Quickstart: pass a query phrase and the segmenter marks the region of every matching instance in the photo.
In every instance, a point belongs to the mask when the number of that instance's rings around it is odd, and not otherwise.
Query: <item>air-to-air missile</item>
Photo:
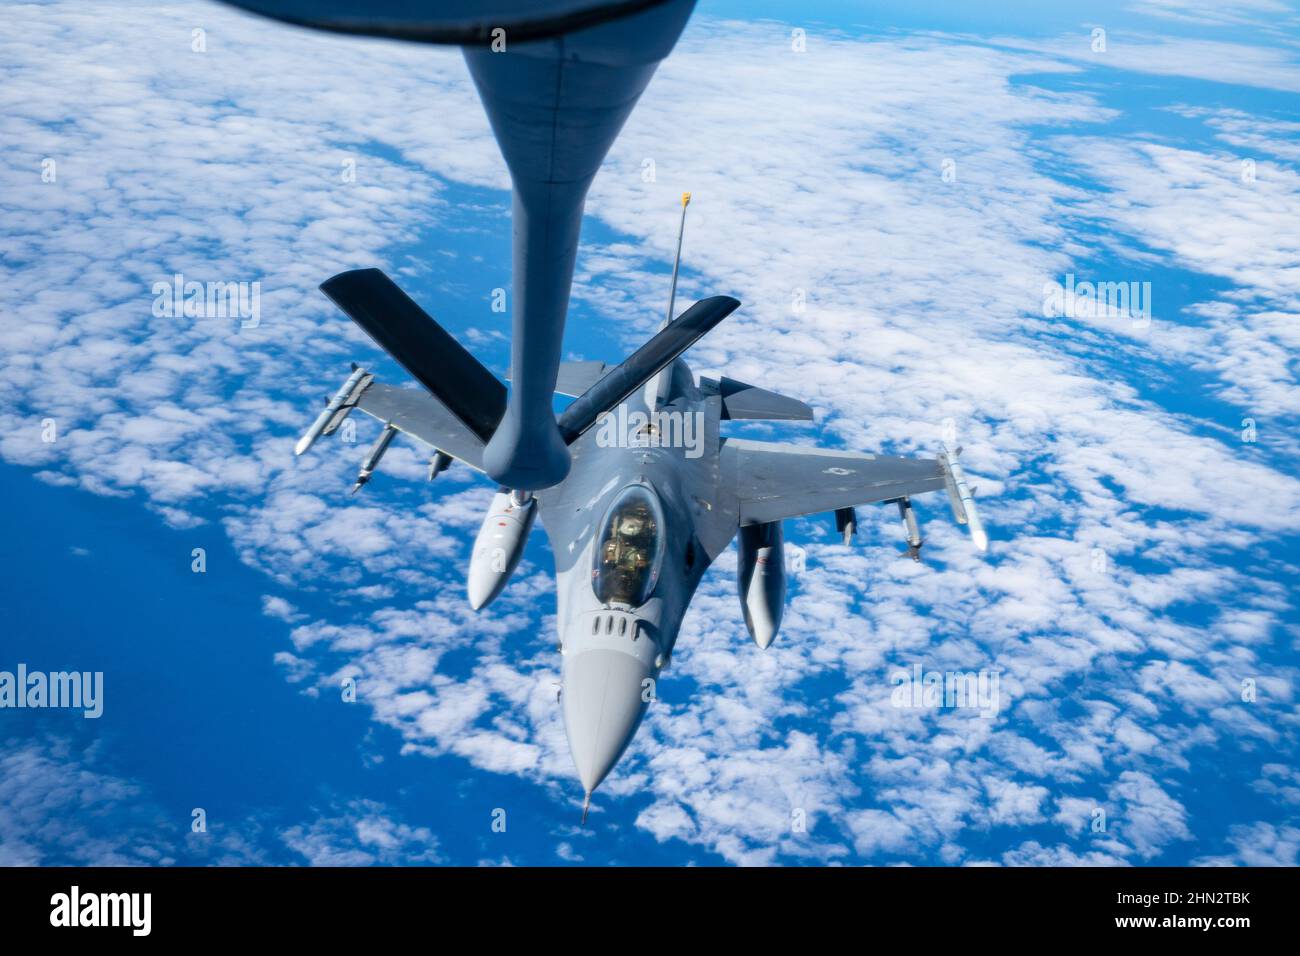
[[[960,524],[967,524],[972,541],[980,552],[988,551],[988,538],[977,511],[973,496],[973,490],[968,486],[964,472],[958,461],[962,448],[951,449],[945,444],[939,460],[943,468],[946,486],[955,521]]]
[[[908,548],[908,555],[915,561],[920,562],[920,551],[923,541],[916,516],[909,497],[904,496],[896,500],[905,531],[905,538]]]
[[[391,424],[386,424],[379,437],[368,453],[361,466],[356,482],[350,491],[354,494],[370,480],[373,472],[378,465],[399,430]]]
[[[373,377],[353,363],[353,372],[332,398],[328,399],[325,408],[296,444],[294,454],[300,456],[310,449],[317,439],[324,434],[331,434],[348,415],[355,403],[357,397]]]

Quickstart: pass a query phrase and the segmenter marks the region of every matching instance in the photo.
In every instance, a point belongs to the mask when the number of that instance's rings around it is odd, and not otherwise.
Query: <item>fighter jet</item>
[[[922,542],[911,498],[945,489],[956,521],[967,526],[979,551],[989,545],[956,450],[945,447],[936,458],[906,458],[749,440],[723,435],[724,422],[745,420],[811,421],[813,410],[800,400],[724,377],[696,377],[681,354],[741,305],[736,299],[718,295],[695,303],[621,363],[565,362],[560,365],[556,391],[575,398],[558,417],[558,428],[574,466],[560,483],[538,492],[499,486],[472,547],[467,576],[469,604],[482,610],[503,591],[518,564],[534,522],[540,518],[554,554],[563,716],[572,756],[584,791],[583,820],[593,792],[620,759],[654,698],[659,675],[669,665],[684,615],[706,570],[739,534],[738,588],[746,627],[758,647],[768,649],[778,633],[785,605],[786,579],[782,521],[830,511],[847,546],[856,536],[858,505],[892,501],[900,510],[908,552],[918,561]],[[379,270],[369,269],[342,273],[322,283],[322,290],[423,386],[394,388],[357,366],[296,446],[300,455],[358,408],[384,423],[380,437],[363,462],[359,483],[368,479],[398,431],[431,447],[431,479],[455,459],[483,472],[492,427],[506,401],[505,385]],[[680,230],[668,313],[671,317],[680,255]]]
[[[225,0],[235,6],[296,25],[327,31],[460,46],[513,181],[512,358],[513,382],[492,419],[475,423],[485,428],[481,467],[496,480],[515,489],[534,490],[556,485],[570,468],[567,440],[552,413],[551,394],[555,387],[585,198],[602,161],[662,59],[672,50],[690,15],[696,0]]]

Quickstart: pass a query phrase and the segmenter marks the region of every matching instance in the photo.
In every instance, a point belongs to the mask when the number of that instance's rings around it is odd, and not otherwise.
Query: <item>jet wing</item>
[[[944,471],[939,460],[893,457],[728,438],[721,449],[722,480],[733,490],[740,502],[740,525],[749,525],[883,501],[945,488]]]
[[[372,381],[361,393],[354,406],[370,415],[464,462],[481,471],[484,443],[437,399],[424,390],[393,387]]]

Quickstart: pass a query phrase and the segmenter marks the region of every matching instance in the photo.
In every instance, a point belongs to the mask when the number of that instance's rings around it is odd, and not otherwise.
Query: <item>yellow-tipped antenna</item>
[[[691,196],[690,192],[683,192],[681,204],[682,210],[679,225],[679,231],[670,287],[670,299],[664,325],[670,323],[674,317],[675,295],[680,264],[686,212]]]
[[[661,330],[674,320],[675,296],[681,257],[686,212],[691,196],[690,192],[683,192],[681,200],[681,214],[677,244],[671,279],[670,296],[666,315],[660,327]],[[672,375],[670,366],[657,373],[647,384],[645,394],[646,400],[652,409],[658,408],[666,399],[670,387]]]

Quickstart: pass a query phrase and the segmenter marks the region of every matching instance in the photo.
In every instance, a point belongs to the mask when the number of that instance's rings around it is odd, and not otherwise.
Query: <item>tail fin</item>
[[[485,442],[490,439],[506,410],[506,387],[379,269],[363,269],[339,273],[319,286],[327,296],[452,413],[464,425]]]

